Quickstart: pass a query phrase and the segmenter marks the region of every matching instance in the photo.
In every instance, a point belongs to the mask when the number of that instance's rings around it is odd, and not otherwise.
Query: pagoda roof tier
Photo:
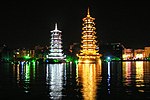
[[[83,33],[94,33],[93,30],[83,30],[82,34]],[[84,29],[86,28],[81,28]]]
[[[95,63],[100,61],[100,57],[103,55],[99,54],[97,55],[76,55],[79,57],[78,62],[81,63]]]
[[[83,21],[94,22],[92,21],[96,19],[87,15],[88,16],[82,19]]]

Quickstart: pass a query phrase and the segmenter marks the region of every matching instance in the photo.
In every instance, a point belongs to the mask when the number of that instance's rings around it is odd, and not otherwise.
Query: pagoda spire
[[[90,10],[88,6],[87,17],[90,17]]]
[[[89,8],[88,6],[87,17],[90,17],[90,13]]]
[[[55,29],[50,32],[54,33],[52,32],[57,32],[62,33],[60,32],[62,31],[58,30],[57,25],[57,23],[55,23]]]
[[[57,28],[57,23],[55,23],[55,30],[59,30]]]

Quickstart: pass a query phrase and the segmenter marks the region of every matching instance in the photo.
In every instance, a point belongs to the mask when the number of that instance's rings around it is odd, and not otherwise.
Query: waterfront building
[[[145,57],[145,50],[143,49],[137,49],[135,50],[134,51],[134,60],[143,60]]]
[[[112,59],[118,59],[119,60],[120,58],[120,61],[123,57],[123,53],[125,48],[123,44],[119,43],[102,43],[100,47],[100,51],[101,49],[100,53],[104,56],[102,58],[104,59],[108,57],[110,57]]]
[[[122,51],[124,51],[123,54],[123,60],[149,60],[150,54],[150,47],[144,47],[144,49],[136,49],[132,50],[134,49],[128,49],[130,48],[126,49],[126,48]]]
[[[46,58],[48,60],[63,61],[65,60],[66,56],[67,55],[64,55],[63,51],[62,40],[61,36],[63,35],[61,35],[62,31],[58,30],[57,27],[57,22],[55,25],[55,29],[49,32],[53,33],[51,35],[50,47],[49,52]]]
[[[145,58],[150,57],[150,47],[144,47],[145,53],[145,57],[147,57]]]
[[[95,29],[96,31],[94,20],[96,19],[90,16],[89,7],[88,9],[87,15],[86,17],[81,20],[83,20],[82,35],[81,45],[81,49],[79,54],[77,54],[77,56],[79,59],[78,61],[80,62],[78,63],[88,61],[88,62],[90,61],[95,62],[99,60],[101,56],[102,55],[98,53],[99,49],[98,45],[97,44],[96,37],[97,39],[96,34],[96,33]]]
[[[132,60],[134,57],[133,53],[133,49],[128,49],[130,48],[127,49],[126,47],[123,51],[123,55],[121,56],[123,56],[123,60]]]

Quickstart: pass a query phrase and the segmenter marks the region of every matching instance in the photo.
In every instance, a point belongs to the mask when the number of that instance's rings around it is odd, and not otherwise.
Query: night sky
[[[58,24],[58,29],[62,31],[63,46],[66,47],[74,42],[80,43],[81,40],[82,24],[83,23],[82,18],[86,17],[87,13],[87,8],[90,7],[90,15],[95,18],[96,27],[97,37],[99,44],[104,43],[121,43],[127,48],[131,48],[135,49],[142,48],[145,46],[150,46],[150,6],[148,2],[133,1],[123,2],[115,2],[109,1],[105,2],[98,0],[50,0],[48,1],[29,1],[31,2],[25,1],[9,1],[0,3],[0,11],[1,15],[0,20],[1,27],[0,30],[0,45],[6,44],[9,48],[31,48],[37,45],[46,46],[44,45],[49,45],[50,39],[50,31],[54,29],[55,22]]]

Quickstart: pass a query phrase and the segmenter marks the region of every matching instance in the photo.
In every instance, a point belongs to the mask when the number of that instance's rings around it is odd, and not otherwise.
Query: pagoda
[[[83,20],[83,24],[81,25],[83,25],[82,30],[82,35],[81,39],[82,37],[81,44],[81,49],[79,54],[77,54],[77,57],[79,58],[78,62],[80,63],[81,62],[85,63],[83,62],[96,62],[100,60],[101,54],[98,53],[99,49],[99,48],[96,43],[97,43],[96,38],[98,38],[94,35],[96,35],[95,29],[96,30],[94,21],[95,19],[96,18],[92,18],[90,15],[89,8],[88,9],[87,15],[86,17],[81,20]]]
[[[57,22],[55,25],[55,29],[49,32],[53,33],[51,34],[50,49],[48,54],[46,58],[47,58],[46,62],[64,62],[66,57],[66,55],[64,55],[62,47],[62,37],[61,39],[62,34],[61,36],[62,31],[58,30],[57,27]]]

